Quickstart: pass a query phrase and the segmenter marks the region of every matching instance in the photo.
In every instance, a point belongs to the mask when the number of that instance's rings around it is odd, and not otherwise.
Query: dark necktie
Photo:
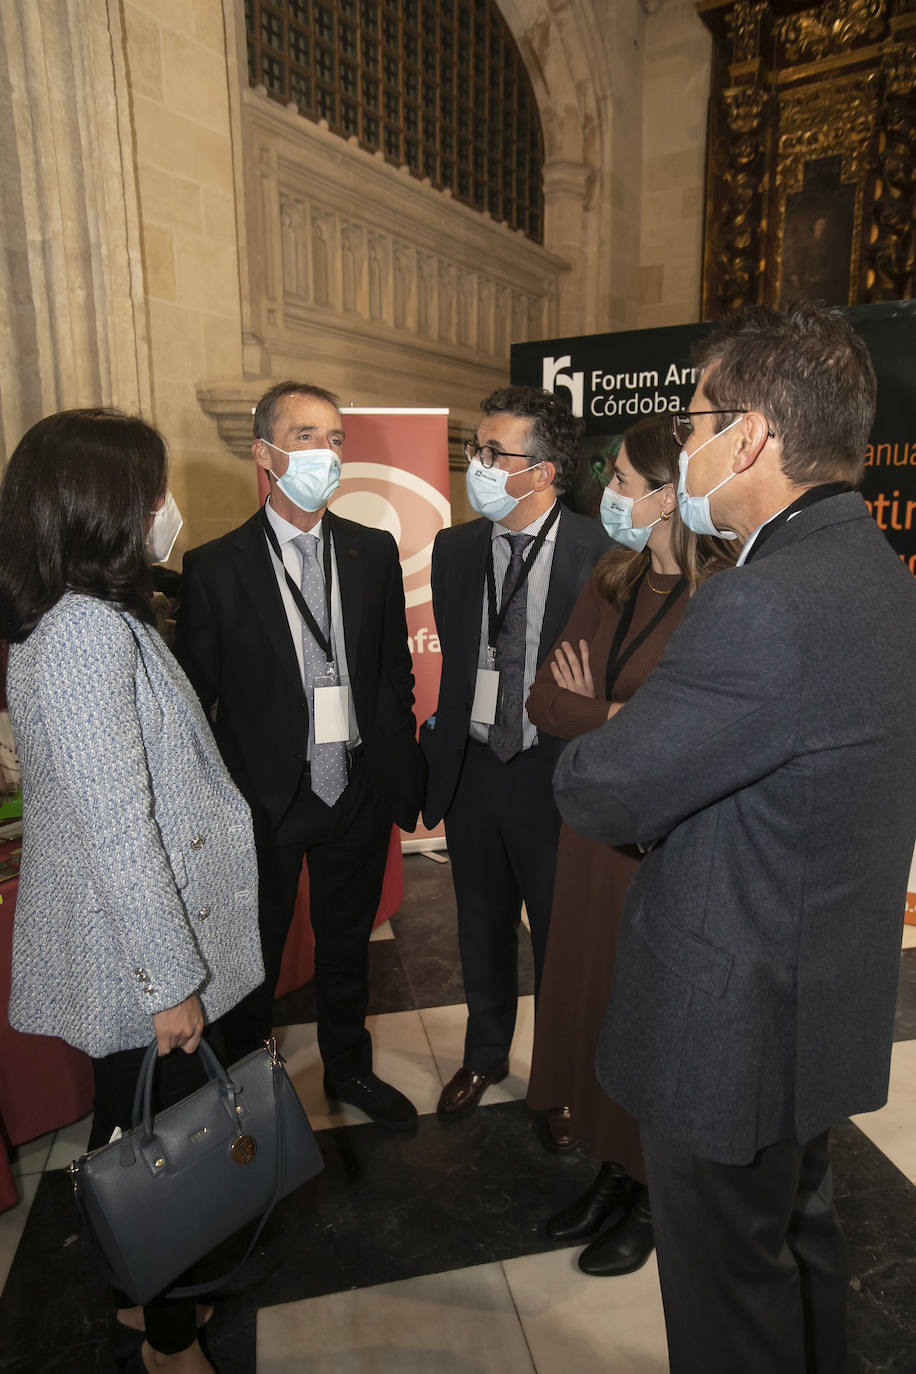
[[[309,735],[311,791],[329,806],[333,806],[345,789],[347,782],[346,745],[343,741],[319,744],[315,740],[314,683],[328,672],[326,657],[303,620],[302,631],[303,662],[306,692],[309,705]],[[312,534],[301,534],[292,541],[299,550],[302,565],[301,580],[302,594],[322,633],[328,636],[327,611],[323,573],[318,560],[318,540]]]
[[[489,746],[501,761],[508,762],[522,749],[522,743],[527,622],[527,578],[510,602],[497,637],[495,666],[500,675],[496,720],[489,730]],[[509,543],[511,551],[510,559],[502,584],[500,606],[504,605],[523,569],[523,551],[534,537],[520,532],[502,535]]]

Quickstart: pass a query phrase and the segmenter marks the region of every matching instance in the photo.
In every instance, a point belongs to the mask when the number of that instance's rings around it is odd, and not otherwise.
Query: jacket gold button
[[[202,848],[206,842],[206,838],[198,833],[190,842],[190,848],[195,851],[196,851]]]
[[[210,913],[210,909],[208,906],[204,906],[199,910],[198,915],[201,920],[207,919]]]

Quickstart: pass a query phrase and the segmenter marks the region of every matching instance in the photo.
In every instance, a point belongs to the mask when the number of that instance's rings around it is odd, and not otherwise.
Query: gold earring
[[[668,521],[671,517],[671,512],[662,512],[660,518],[660,519],[664,521]]]

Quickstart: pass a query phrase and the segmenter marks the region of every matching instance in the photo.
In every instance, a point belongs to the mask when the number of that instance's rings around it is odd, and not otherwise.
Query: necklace
[[[653,593],[666,596],[672,588],[667,588],[659,589],[653,585],[648,571],[647,569],[646,577],[646,581],[649,588]]]

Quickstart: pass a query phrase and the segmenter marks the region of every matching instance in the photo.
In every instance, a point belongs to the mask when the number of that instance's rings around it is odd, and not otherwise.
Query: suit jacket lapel
[[[761,560],[771,554],[803,538],[816,529],[854,519],[869,517],[863,499],[858,491],[847,491],[830,496],[801,509],[788,520],[780,525],[756,552],[753,545],[750,553]]]
[[[474,680],[477,664],[477,654],[480,641],[482,609],[485,596],[487,554],[492,538],[492,522],[482,519],[474,530],[466,561],[457,561],[451,568],[453,586],[450,595],[450,603],[453,619],[451,641],[457,645],[468,645],[468,651],[460,656],[470,682]]]
[[[326,516],[327,527],[331,534],[340,596],[347,664],[352,683],[358,659],[358,647],[364,613],[366,562],[360,540],[358,526],[343,521],[329,511]]]
[[[259,512],[238,530],[234,541],[238,558],[238,574],[246,592],[252,600],[255,612],[280,664],[289,676],[300,696],[302,691],[302,681],[288,620],[278,586],[271,553],[263,531],[261,516]]]
[[[571,592],[575,590],[578,581],[577,574],[581,555],[580,544],[563,508],[561,506],[541,634],[538,651],[539,668],[570,617],[574,602]]]

